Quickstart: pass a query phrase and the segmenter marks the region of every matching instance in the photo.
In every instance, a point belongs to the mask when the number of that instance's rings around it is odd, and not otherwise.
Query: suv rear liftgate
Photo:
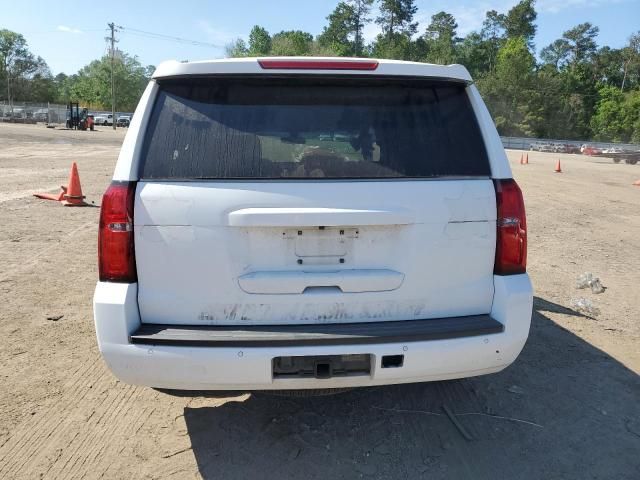
[[[310,325],[368,323],[482,315],[490,311],[493,292],[493,264],[495,249],[495,198],[486,151],[463,83],[407,79],[341,77],[321,78],[280,77],[175,79],[162,82],[148,127],[134,210],[139,309],[143,323],[162,325],[221,326]],[[431,334],[427,323],[422,324],[426,336]]]

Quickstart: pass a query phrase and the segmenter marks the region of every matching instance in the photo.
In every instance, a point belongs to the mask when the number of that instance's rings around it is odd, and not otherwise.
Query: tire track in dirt
[[[70,378],[69,382],[62,386],[61,390],[75,389],[82,380],[86,374],[86,372],[90,370],[97,361],[99,359],[95,358],[93,364],[88,364],[83,365],[74,371]],[[28,429],[23,431],[24,435],[19,439],[15,439],[15,435],[8,437],[0,447],[0,452],[5,451],[5,453],[11,453],[11,451],[7,452],[4,448],[6,444],[8,444],[11,439],[14,439],[14,444],[21,441],[28,433]],[[3,464],[4,457],[0,456],[0,468],[2,468]],[[29,423],[32,425],[39,420],[34,419]]]
[[[0,478],[14,478],[10,473],[17,474],[23,466],[39,452],[43,452],[44,448],[55,435],[59,427],[69,415],[73,406],[82,402],[91,389],[92,383],[101,379],[105,372],[98,372],[99,376],[89,376],[88,372],[101,368],[97,357],[93,362],[76,371],[67,385],[63,387],[64,394],[53,404],[43,412],[20,424],[11,434],[0,448]]]
[[[73,379],[64,389],[65,393],[44,412],[18,426],[0,449],[0,478],[62,478],[66,479],[96,477],[107,472],[111,465],[110,461],[122,447],[123,441],[136,433],[153,413],[154,408],[148,405],[136,409],[136,398],[145,390],[138,387],[120,384],[111,377],[101,359],[96,356],[92,363],[76,372]],[[100,461],[105,458],[106,464]]]
[[[98,417],[92,416],[91,420],[96,419],[95,421],[87,421],[80,432],[75,442],[70,443],[65,450],[66,462],[56,462],[51,471],[51,478],[85,478],[89,472],[86,471],[87,467],[95,474],[97,470],[96,461],[105,456],[111,458],[106,452],[120,447],[120,442],[113,442],[116,431],[122,430],[123,426],[130,425],[131,408],[126,408],[131,405],[133,397],[137,394],[136,387],[126,386],[122,388],[118,388],[116,392],[111,391],[101,404],[95,408],[96,413],[103,410]],[[81,448],[89,444],[89,448]]]
[[[5,281],[16,275],[37,265],[40,259],[45,255],[60,247],[59,246],[60,242],[56,242],[42,249],[38,252],[31,255],[32,260],[4,273],[4,276],[0,277],[0,281]],[[92,226],[96,226],[96,220],[92,220],[81,225],[65,234],[61,239],[73,237],[77,234],[81,233],[89,227]]]

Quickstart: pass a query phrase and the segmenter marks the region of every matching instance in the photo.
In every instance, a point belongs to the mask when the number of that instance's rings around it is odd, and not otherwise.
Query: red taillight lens
[[[288,59],[259,59],[258,62],[263,69],[290,69],[311,70],[315,69],[320,70],[376,70],[378,66],[378,61],[360,60],[310,60]]]
[[[513,179],[494,180],[497,206],[497,229],[496,252],[494,271],[495,275],[508,275],[526,273],[527,246],[525,209],[521,190]]]
[[[109,187],[103,197],[102,202],[100,216],[98,245],[99,275],[100,281],[106,281],[128,283],[137,282],[137,277],[135,261],[133,222],[133,208],[136,182],[114,182]]]

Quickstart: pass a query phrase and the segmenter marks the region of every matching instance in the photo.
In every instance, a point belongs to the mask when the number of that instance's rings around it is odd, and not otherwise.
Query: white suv
[[[99,277],[93,301],[98,344],[111,371],[124,382],[166,389],[301,389],[364,386],[460,378],[500,371],[515,360],[527,340],[532,312],[532,288],[526,270],[526,228],[524,204],[493,122],[465,68],[385,60],[308,58],[304,57],[163,63],[156,71],[139,104],[121,150],[112,183],[103,198],[99,234]]]

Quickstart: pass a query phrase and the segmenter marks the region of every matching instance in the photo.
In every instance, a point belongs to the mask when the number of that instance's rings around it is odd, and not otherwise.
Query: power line
[[[224,46],[216,44],[194,40],[168,35],[145,31],[128,27],[119,27],[122,33],[143,37],[158,39],[180,43],[217,49],[224,48]]]

